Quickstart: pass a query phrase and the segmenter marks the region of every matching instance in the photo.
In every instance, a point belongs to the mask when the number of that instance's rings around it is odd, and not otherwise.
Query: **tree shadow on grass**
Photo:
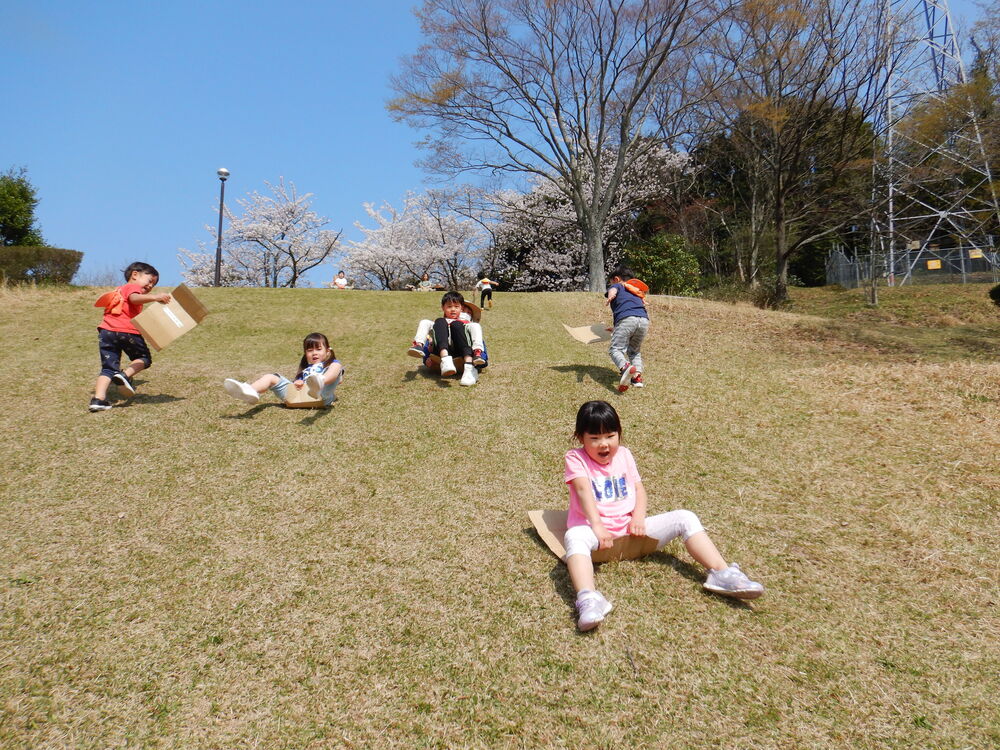
[[[597,384],[605,387],[613,393],[617,393],[618,379],[608,368],[591,365],[559,365],[548,368],[560,372],[568,372],[576,374],[577,383],[584,383],[587,378]]]

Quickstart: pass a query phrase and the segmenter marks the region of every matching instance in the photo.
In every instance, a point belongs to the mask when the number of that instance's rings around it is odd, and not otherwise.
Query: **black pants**
[[[99,348],[101,363],[101,375],[112,377],[121,370],[120,362],[122,353],[129,357],[130,361],[141,360],[147,369],[152,365],[152,359],[148,348],[141,335],[114,331],[98,328]]]
[[[440,355],[442,349],[447,349],[450,356],[457,357],[472,356],[472,350],[467,333],[465,324],[460,321],[441,318],[437,318],[434,323],[433,330],[433,353]]]
[[[485,300],[488,299],[492,300],[492,288],[484,288],[481,292],[480,308],[483,308],[485,305]]]

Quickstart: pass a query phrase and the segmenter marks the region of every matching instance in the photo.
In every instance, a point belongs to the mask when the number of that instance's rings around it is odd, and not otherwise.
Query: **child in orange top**
[[[134,262],[123,271],[126,284],[102,296],[94,305],[105,308],[105,314],[98,328],[98,334],[101,368],[89,406],[91,412],[107,410],[112,407],[106,397],[109,385],[113,382],[128,395],[134,395],[135,389],[131,379],[140,371],[151,366],[152,360],[148,347],[132,320],[148,302],[168,303],[172,298],[168,293],[155,294],[151,291],[158,281],[159,274],[153,266],[140,262]],[[123,352],[132,360],[124,369],[119,369]]]

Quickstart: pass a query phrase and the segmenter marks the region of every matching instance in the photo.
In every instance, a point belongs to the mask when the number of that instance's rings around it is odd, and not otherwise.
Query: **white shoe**
[[[258,393],[246,383],[232,379],[226,379],[224,382],[224,388],[230,395],[247,403],[254,404],[259,403],[260,397]]]
[[[589,631],[597,626],[613,608],[611,603],[597,591],[587,591],[579,595],[575,602],[578,613],[578,621],[577,626],[580,631]]]
[[[305,383],[308,393],[311,398],[318,399],[320,398],[321,392],[325,384],[323,375],[318,373],[312,373],[306,378]]]
[[[474,386],[477,382],[477,372],[475,367],[471,364],[467,363],[464,368],[464,372],[460,381],[460,385],[465,386]]]
[[[457,372],[452,356],[442,356],[440,360],[440,372],[442,376],[448,376],[455,375]]]
[[[705,589],[721,595],[742,599],[756,599],[764,593],[764,586],[757,582],[750,580],[740,569],[738,564],[734,563],[727,568],[720,570],[710,570],[707,579],[703,585]]]

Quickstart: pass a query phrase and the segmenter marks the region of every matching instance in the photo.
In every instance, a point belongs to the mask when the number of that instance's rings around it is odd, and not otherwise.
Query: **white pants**
[[[705,530],[697,515],[690,511],[681,509],[655,515],[646,518],[646,534],[658,540],[657,549],[660,549],[670,541],[678,537],[685,541],[695,534]],[[582,554],[588,556],[599,547],[598,538],[589,525],[579,525],[567,530],[564,537],[564,545],[566,549],[565,559],[574,554]]]
[[[473,322],[467,322],[466,327],[472,348],[481,350],[485,349],[481,324]],[[419,322],[415,335],[413,340],[421,344],[426,341],[433,327],[433,321],[425,319]]]

